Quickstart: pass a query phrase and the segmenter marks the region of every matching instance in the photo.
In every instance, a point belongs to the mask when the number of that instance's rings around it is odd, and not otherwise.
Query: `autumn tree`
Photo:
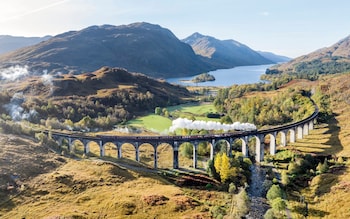
[[[220,176],[222,182],[225,182],[229,179],[232,172],[231,165],[230,167],[230,162],[229,157],[225,154],[227,153],[222,153],[221,160],[221,167],[219,172]]]

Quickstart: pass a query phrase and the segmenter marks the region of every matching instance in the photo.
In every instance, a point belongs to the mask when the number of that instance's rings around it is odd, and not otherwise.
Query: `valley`
[[[66,153],[54,153],[55,147],[46,147],[37,143],[31,138],[24,141],[18,136],[5,140],[7,135],[3,135],[4,144],[10,146],[11,150],[16,146],[20,152],[23,145],[33,145],[29,148],[51,151],[47,158],[49,163],[40,164],[37,168],[29,165],[37,165],[37,158],[30,156],[29,160],[14,158],[26,164],[29,169],[35,169],[40,172],[32,173],[18,165],[14,165],[11,170],[4,171],[5,177],[15,176],[15,178],[2,178],[4,183],[11,187],[3,187],[5,198],[12,200],[2,203],[1,213],[3,218],[11,218],[19,215],[30,218],[36,216],[95,218],[96,217],[110,217],[110,215],[120,215],[120,217],[139,218],[148,215],[157,215],[161,218],[170,218],[182,216],[186,218],[210,218],[217,214],[222,214],[229,206],[222,203],[229,201],[230,194],[220,190],[202,189],[204,187],[182,186],[169,178],[172,174],[165,171],[172,168],[172,151],[170,147],[165,145],[160,147],[158,160],[160,175],[145,170],[153,167],[153,148],[149,146],[143,146],[140,152],[140,162],[135,162],[135,149],[131,146],[123,146],[123,158],[118,159],[116,149],[106,147],[106,157],[100,160],[98,146],[91,145],[89,155],[85,155],[82,145],[77,144],[69,156],[61,156]],[[326,89],[333,97],[330,102],[333,112],[339,112],[334,123],[318,123],[303,140],[277,148],[277,155],[287,149],[299,153],[310,153],[316,155],[342,157],[343,161],[341,171],[330,171],[312,178],[310,190],[303,187],[286,187],[287,196],[286,200],[294,218],[303,215],[303,205],[298,200],[301,194],[306,198],[309,204],[309,217],[328,216],[336,219],[339,212],[331,210],[323,204],[342,196],[336,192],[346,189],[347,165],[348,149],[341,145],[346,145],[347,128],[344,122],[345,104],[347,94],[346,83],[347,74],[342,75],[326,76],[318,81],[296,80],[275,91],[259,92],[255,91],[242,94],[246,98],[254,98],[260,95],[273,98],[293,89],[316,88]],[[206,113],[215,111],[214,105],[210,104],[199,105],[191,103],[167,108],[166,112],[173,116],[187,116],[197,119],[204,119]],[[193,171],[191,158],[181,154],[179,162],[181,168]],[[338,85],[341,80],[343,93],[332,94],[338,91],[332,87]],[[208,165],[198,161],[198,169],[204,171]],[[319,178],[326,177],[333,180],[332,185]],[[282,172],[289,168],[282,165],[276,167]],[[337,193],[333,195],[328,195],[328,191],[332,189]],[[270,157],[266,156],[265,162],[268,167]],[[104,201],[98,199],[100,194],[104,194]],[[70,208],[68,203],[75,203],[75,208]],[[4,159],[10,151],[5,148]],[[321,190],[315,190],[317,185],[325,188]],[[347,212],[341,212],[342,217],[347,217]],[[49,208],[53,204],[59,211]],[[149,132],[140,135],[155,135]],[[158,118],[150,118],[149,123]],[[7,190],[15,185],[15,190]],[[178,178],[182,174],[174,173]],[[132,194],[126,193],[132,188]],[[227,207],[217,209],[219,205]],[[166,118],[163,113],[159,118]],[[340,125],[342,132],[337,132]],[[120,199],[122,193],[125,199]],[[45,214],[39,215],[45,209]],[[138,123],[136,119],[132,124]],[[317,144],[314,139],[319,139]],[[14,181],[15,184],[7,184]],[[13,159],[10,163],[15,164]],[[334,133],[330,135],[325,133]]]
[[[350,37],[345,38],[332,45],[293,59],[267,52],[259,52],[233,39],[222,40],[196,32],[182,40],[178,39],[172,31],[159,25],[145,22],[138,22],[125,25],[97,25],[42,38],[0,37],[5,46],[0,58],[0,218],[171,218],[202,219],[243,218],[350,218],[350,168],[350,129],[347,121],[350,111],[350,69],[349,65]],[[176,83],[194,76],[193,83]]]

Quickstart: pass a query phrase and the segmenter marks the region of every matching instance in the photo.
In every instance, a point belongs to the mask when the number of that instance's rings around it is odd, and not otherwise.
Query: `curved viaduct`
[[[84,135],[74,135],[57,132],[44,131],[44,133],[48,135],[49,133],[58,144],[61,145],[64,139],[68,142],[68,150],[71,151],[75,141],[80,141],[84,147],[84,154],[89,153],[89,143],[94,142],[99,145],[100,153],[100,157],[105,156],[105,146],[107,143],[111,143],[115,145],[118,152],[116,157],[121,158],[122,156],[122,146],[126,143],[132,144],[135,149],[135,157],[136,161],[140,161],[139,152],[140,154],[139,147],[144,144],[151,144],[154,150],[154,168],[157,168],[158,164],[158,157],[157,152],[158,146],[165,143],[171,146],[173,150],[173,168],[179,168],[179,148],[181,144],[187,142],[193,144],[193,167],[197,169],[197,156],[198,144],[201,142],[207,142],[210,146],[210,159],[214,159],[214,149],[217,143],[218,142],[223,140],[227,142],[228,149],[227,152],[229,156],[232,155],[232,144],[238,139],[240,139],[241,143],[242,152],[244,156],[248,157],[248,143],[250,139],[255,138],[255,160],[258,162],[262,161],[264,157],[264,150],[265,146],[264,139],[268,136],[270,137],[269,148],[270,155],[275,155],[276,151],[276,139],[279,133],[281,137],[280,142],[282,146],[287,146],[287,136],[289,132],[289,142],[293,143],[298,139],[302,139],[304,136],[309,134],[309,130],[312,130],[314,126],[314,121],[318,114],[318,108],[315,106],[315,112],[307,118],[297,122],[269,129],[250,131],[239,131],[230,133],[201,135],[181,136],[131,136],[99,135],[95,137],[91,137]]]

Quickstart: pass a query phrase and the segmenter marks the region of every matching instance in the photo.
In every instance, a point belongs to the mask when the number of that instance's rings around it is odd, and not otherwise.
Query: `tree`
[[[279,198],[274,199],[271,204],[272,208],[273,210],[274,208],[274,212],[278,212],[278,213],[281,217],[283,214],[283,209],[284,211],[287,206],[284,200],[281,197],[277,197]]]
[[[292,161],[292,162],[289,163],[288,168],[288,173],[291,174],[297,174],[299,171],[300,170],[299,165]]]
[[[209,161],[208,159],[207,170],[207,171],[210,177],[212,177],[218,180],[220,180],[220,177],[216,170],[214,166],[214,161],[215,160],[211,159]]]
[[[237,206],[240,210],[241,212],[241,216],[242,216],[246,215],[249,211],[250,205],[249,207],[250,200],[249,202],[249,197],[246,191],[247,190],[243,188],[242,187],[237,195]]]
[[[280,212],[281,211],[285,209],[286,208],[286,204],[284,200],[280,197],[276,198],[272,201],[271,205],[272,207],[272,208]]]
[[[224,124],[232,124],[233,122],[230,116],[226,115],[222,117],[221,116],[220,122]]]
[[[325,159],[323,163],[320,162],[316,168],[317,171],[322,174],[323,173],[327,172],[329,168],[327,159]]]
[[[180,148],[180,151],[182,155],[188,158],[191,158],[193,154],[193,145],[187,142],[186,142],[182,144]]]
[[[270,209],[268,209],[264,215],[264,219],[275,219],[276,217],[274,215],[274,211],[271,207]]]
[[[284,186],[287,186],[290,182],[289,177],[286,171],[284,171],[286,170],[282,171],[281,177],[281,181]]]
[[[210,145],[206,142],[200,142],[198,145],[198,155],[203,156],[208,155],[210,152],[210,147],[207,147]]]
[[[266,197],[269,201],[271,204],[272,200],[273,200],[277,198],[282,197],[283,193],[282,195],[282,190],[279,185],[273,184],[275,185],[272,185],[270,189],[268,191]]]
[[[233,195],[232,200],[231,208],[230,213],[230,218],[242,218],[249,212],[250,204],[249,196],[244,188],[240,188],[240,189],[237,195]]]
[[[221,172],[222,158],[222,153],[218,153],[218,155],[217,153],[214,159],[214,166],[217,173],[220,173]]]
[[[226,182],[230,177],[230,173],[233,172],[229,170],[231,170],[229,157],[225,154],[227,153],[223,153],[221,157],[221,166],[219,174],[220,174],[221,182]]]
[[[161,115],[162,111],[163,110],[159,107],[156,107],[155,110],[155,115]]]

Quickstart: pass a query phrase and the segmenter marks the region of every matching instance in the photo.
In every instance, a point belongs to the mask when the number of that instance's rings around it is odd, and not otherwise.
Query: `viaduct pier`
[[[233,143],[238,140],[241,142],[241,150],[244,156],[249,156],[248,148],[248,144],[251,139],[255,139],[255,159],[257,163],[264,159],[264,151],[265,147],[264,138],[269,137],[270,141],[268,146],[270,155],[275,155],[277,143],[276,138],[280,136],[280,141],[281,146],[287,146],[287,139],[292,143],[298,139],[302,139],[306,135],[314,128],[314,122],[318,114],[318,109],[316,106],[313,114],[305,119],[294,123],[268,129],[251,131],[237,131],[230,133],[216,134],[200,135],[178,136],[163,135],[157,136],[127,136],[105,135],[98,135],[93,137],[84,135],[68,134],[57,132],[45,131],[44,133],[51,136],[60,146],[65,139],[68,143],[68,150],[72,150],[75,141],[80,141],[84,147],[84,154],[89,154],[89,144],[93,142],[99,145],[100,153],[99,152],[100,157],[105,156],[105,146],[107,143],[114,144],[117,151],[117,158],[123,158],[122,149],[123,145],[127,143],[132,145],[135,149],[135,160],[140,162],[140,151],[139,149],[141,145],[146,144],[152,145],[154,151],[153,155],[154,163],[154,168],[158,168],[158,146],[162,144],[166,144],[170,145],[173,151],[173,168],[175,169],[179,168],[179,149],[180,145],[186,142],[193,144],[193,167],[197,169],[197,162],[198,146],[200,142],[207,142],[210,146],[210,159],[214,159],[214,148],[219,141],[225,141],[227,144],[227,155],[231,155]]]

